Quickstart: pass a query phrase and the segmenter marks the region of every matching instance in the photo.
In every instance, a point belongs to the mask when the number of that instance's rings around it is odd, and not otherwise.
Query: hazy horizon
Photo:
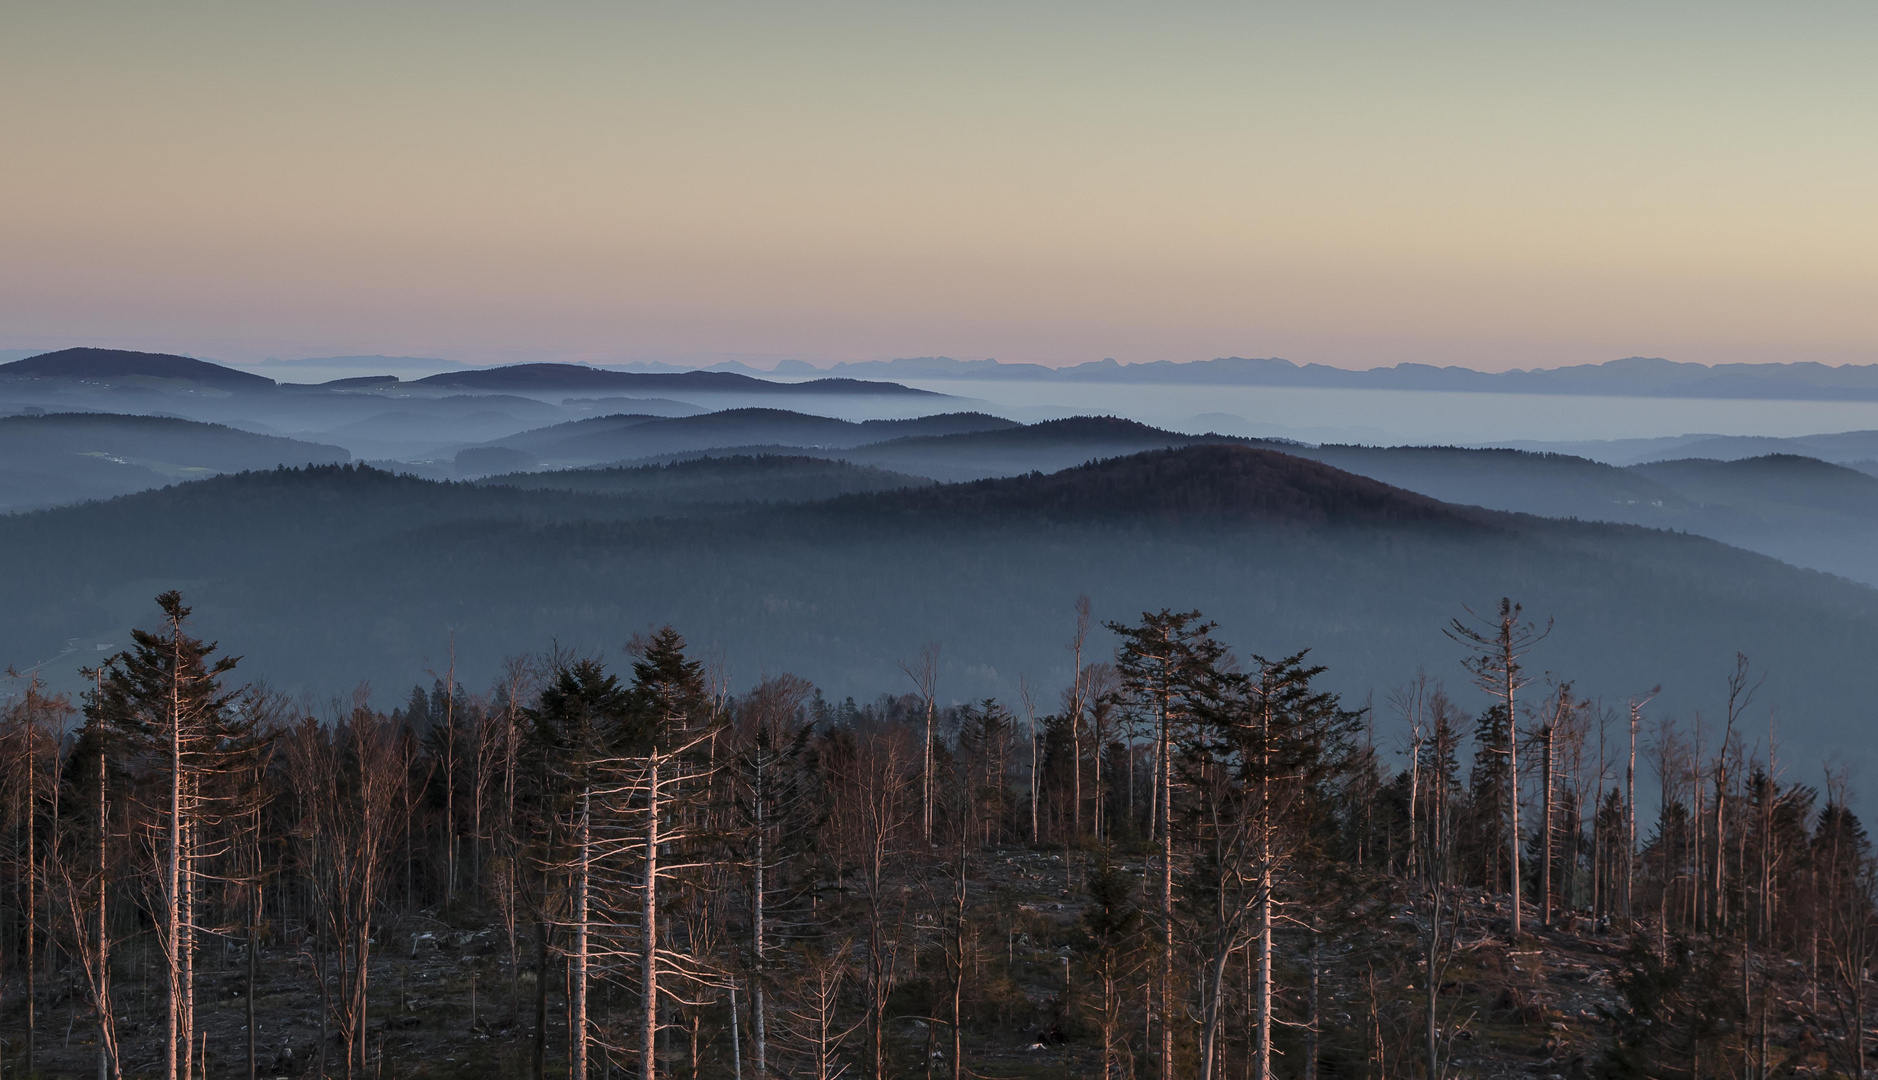
[[[10,5],[0,43],[0,87],[7,94],[0,314],[10,345],[161,348],[238,360],[377,352],[470,360],[962,356],[1030,363],[1274,355],[1344,367],[1420,362],[1499,370],[1647,355],[1712,361],[1878,361],[1876,151],[1864,135],[1878,92],[1866,69],[1878,16],[1869,6],[1584,5],[1555,9],[1462,2],[1415,9],[1193,3],[1175,8],[706,3],[673,8],[566,3],[528,9],[440,4],[253,6],[198,1],[157,9],[114,2]]]
[[[1303,357],[1241,353],[1215,355],[1149,356],[1126,360],[1107,355],[1060,359],[1055,361],[901,352],[842,357],[817,357],[798,354],[666,354],[583,356],[545,351],[490,358],[463,351],[395,352],[381,347],[342,352],[303,351],[289,355],[263,348],[256,352],[221,353],[130,338],[109,343],[82,334],[33,345],[0,345],[0,363],[70,348],[93,347],[184,356],[271,375],[279,381],[296,381],[296,367],[317,372],[328,366],[370,368],[379,361],[384,374],[413,375],[420,370],[435,371],[535,363],[559,363],[598,367],[668,366],[696,371],[735,363],[758,371],[775,373],[780,365],[798,363],[834,373],[846,365],[921,360],[1030,364],[1058,370],[1109,360],[1126,367],[1163,363],[1190,364],[1222,359],[1279,359],[1301,366],[1316,365],[1350,371],[1382,370],[1404,364],[1450,367],[1490,374],[1603,365],[1631,359],[1650,359],[1697,365],[1818,363],[1831,368],[1878,366],[1878,355],[1869,360],[1809,361],[1774,358],[1727,360],[1653,355],[1635,352],[1527,365],[1497,365],[1435,360],[1367,360],[1352,357],[1337,362]]]

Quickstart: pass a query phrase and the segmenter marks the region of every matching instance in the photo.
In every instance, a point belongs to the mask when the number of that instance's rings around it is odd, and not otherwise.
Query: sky
[[[1414,360],[1498,370],[1652,355],[1687,361],[1878,361],[1878,5],[1859,3],[976,3],[575,2],[8,2],[0,24],[0,349],[91,344],[176,351],[229,360],[372,353],[468,360],[849,360],[932,355],[1054,363],[1272,356],[1359,368]]]

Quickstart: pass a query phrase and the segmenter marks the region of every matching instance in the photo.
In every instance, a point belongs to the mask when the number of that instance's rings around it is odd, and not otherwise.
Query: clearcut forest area
[[[1878,603],[1868,531],[1878,511],[1863,433],[1749,457],[1668,455],[1626,463],[1506,448],[1329,446],[1170,431],[1108,416],[1015,421],[946,395],[848,378],[787,384],[717,371],[655,376],[548,364],[296,387],[179,356],[77,349],[0,366],[1,658],[13,666],[0,714],[0,1075],[29,1077],[1039,1078],[1297,1080],[1862,1077],[1869,1066],[1878,884],[1856,764],[1869,739]]]

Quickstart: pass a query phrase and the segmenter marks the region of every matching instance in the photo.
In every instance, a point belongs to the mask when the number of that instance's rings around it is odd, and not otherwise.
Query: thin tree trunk
[[[545,1066],[547,1039],[546,974],[548,955],[548,934],[549,928],[544,906],[543,913],[537,924],[535,974],[535,1009],[534,1042],[532,1056],[533,1073],[535,1080],[545,1080]]]
[[[108,830],[107,775],[107,761],[100,723],[98,731],[98,767],[97,800],[98,827],[97,844],[98,890],[95,929],[98,972],[97,989],[97,1017],[99,1032],[99,1080],[116,1075],[117,1068],[113,1052],[116,1042],[111,1005],[110,958],[107,916],[108,882],[107,839]]]
[[[583,788],[581,799],[580,844],[580,861],[574,899],[574,939],[570,1030],[571,1080],[586,1080],[588,1073],[588,1028],[587,1009],[589,926],[589,894],[591,878],[591,788]]]
[[[730,982],[728,991],[729,995],[732,1051],[734,1080],[743,1080],[742,1053],[739,1012],[736,997],[736,984],[734,979]]]
[[[1441,889],[1438,880],[1431,890],[1429,928],[1425,937],[1424,982],[1424,1036],[1425,1080],[1441,1080],[1438,1049],[1438,1028],[1439,978],[1438,955],[1440,947]]]
[[[1261,822],[1259,889],[1258,904],[1256,910],[1256,968],[1253,1004],[1254,1016],[1254,1044],[1252,1050],[1252,1080],[1267,1080],[1271,1077],[1274,935],[1273,904],[1274,872],[1271,862],[1272,853],[1269,822]],[[1316,939],[1313,935],[1313,951]]]
[[[1633,701],[1630,706],[1629,749],[1626,770],[1626,792],[1625,837],[1622,882],[1622,915],[1627,925],[1634,928],[1633,899],[1633,871],[1636,849],[1636,791],[1635,786],[1636,770],[1637,740],[1641,718],[1641,707]]]
[[[1162,922],[1160,1061],[1160,1078],[1170,1080],[1174,1075],[1174,986],[1175,930],[1173,916],[1173,840],[1171,832],[1171,723],[1169,702],[1163,693],[1156,776],[1159,792],[1161,851],[1160,913]]]
[[[261,897],[261,889],[257,883],[252,901],[248,923],[248,948],[246,990],[247,1062],[249,1080],[257,1080],[255,999],[258,974],[258,909]]]
[[[191,808],[191,822],[182,832],[184,850],[181,861],[182,903],[180,933],[181,997],[182,1074],[186,1079],[194,1077],[195,1039],[194,963],[195,955],[195,876],[194,853],[196,841],[194,815],[194,786],[192,782],[184,787],[185,797]]]
[[[1541,925],[1549,929],[1554,921],[1553,900],[1553,815],[1556,718],[1541,731],[1543,749],[1542,772],[1542,810]]]
[[[165,1073],[167,1080],[178,1080],[181,995],[179,983],[181,938],[180,925],[182,826],[181,702],[178,681],[180,670],[180,631],[176,631],[173,648],[171,689],[168,846],[165,871],[166,903],[163,937],[168,971],[165,1043]]]
[[[36,941],[38,918],[36,887],[38,871],[36,836],[36,736],[37,732],[35,695],[30,689],[24,712],[25,725],[23,731],[26,779],[23,792],[25,845],[25,864],[23,873],[25,930],[24,959],[26,1022],[25,1069],[29,1077],[36,1071],[36,1034],[37,974]]]
[[[1517,760],[1517,725],[1515,708],[1514,661],[1509,644],[1503,659],[1505,676],[1504,701],[1507,716],[1508,792],[1508,836],[1511,904],[1510,939],[1516,944],[1522,933],[1520,826],[1520,779]]]
[[[642,1066],[642,1080],[657,1080],[656,1041],[658,1030],[657,893],[659,830],[659,761],[656,753],[651,759],[649,768],[648,809],[643,907],[643,1008],[641,1040]]]
[[[751,983],[752,1020],[755,1076],[760,1080],[768,1080],[768,1068],[765,977],[766,941],[766,795],[767,760],[760,747],[757,763],[753,804],[756,819],[753,876],[753,974]]]

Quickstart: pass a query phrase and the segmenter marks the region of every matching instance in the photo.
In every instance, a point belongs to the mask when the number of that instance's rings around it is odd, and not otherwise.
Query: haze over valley
[[[0,1080],[1870,1080],[1878,1066],[1878,530],[1878,6],[1447,2],[1431,5],[853,3],[254,3],[12,0],[0,16]]]
[[[1272,650],[1309,644],[1355,695],[1374,695],[1444,661],[1438,629],[1459,607],[1513,594],[1561,622],[1546,666],[1615,701],[1658,682],[1676,709],[1713,708],[1716,666],[1741,650],[1765,662],[1785,708],[1819,716],[1789,732],[1794,743],[1849,752],[1867,709],[1847,661],[1863,645],[1878,564],[1878,432],[1792,437],[1702,436],[1578,445],[1581,455],[1540,449],[1322,444],[1228,432],[1168,430],[1127,418],[1129,393],[1115,391],[1109,414],[1025,421],[997,414],[997,404],[873,379],[777,381],[752,373],[631,372],[545,364],[280,385],[221,366],[151,354],[75,351],[0,365],[0,439],[13,449],[0,495],[9,510],[45,510],[5,522],[24,617],[11,624],[7,645],[58,680],[85,644],[122,638],[154,587],[180,587],[245,643],[250,672],[294,693],[334,694],[359,680],[393,688],[454,645],[465,671],[494,672],[522,635],[603,653],[622,627],[681,621],[740,678],[783,669],[804,674],[837,696],[875,693],[926,639],[947,640],[946,682],[960,699],[1003,695],[1062,664],[1047,642],[1065,596],[1092,595],[1104,613],[1161,603],[1199,608]],[[1384,492],[1417,508],[1412,542],[1394,525],[1260,507],[1272,492],[1231,480],[1225,450],[1312,470],[1320,482]],[[1018,484],[996,512],[938,511],[975,482]],[[1158,496],[1140,469],[1168,469],[1173,517],[1148,508]],[[1059,477],[1082,525],[1063,536],[1062,499],[1036,477]],[[977,625],[984,605],[1021,598],[992,626]],[[142,490],[148,494],[91,507],[72,504]],[[1383,534],[1423,554],[1373,548]],[[1699,604],[1723,604],[1712,617],[1689,619]]]

